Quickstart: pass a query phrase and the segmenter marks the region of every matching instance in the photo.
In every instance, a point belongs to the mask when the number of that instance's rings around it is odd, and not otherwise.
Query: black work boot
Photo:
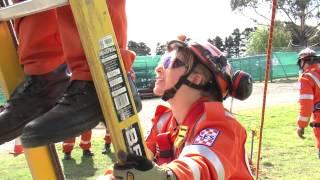
[[[66,152],[65,151],[63,160],[71,160],[72,159],[71,154],[71,152]]]
[[[26,76],[26,79],[16,88],[11,96],[1,109],[0,114],[0,144],[10,141],[21,135],[22,130],[27,123],[51,109],[55,104],[58,99],[62,96],[65,90],[68,86],[70,82],[70,77],[69,77],[66,64],[63,64],[56,69],[52,72],[42,75],[36,75]]]
[[[110,145],[112,144],[106,144],[105,143],[104,148],[102,152],[102,154],[109,154],[111,151]]]
[[[83,157],[90,157],[94,156],[94,152],[93,154],[90,150],[83,150]]]
[[[41,116],[35,119],[26,125],[24,129],[21,137],[22,143],[24,147],[32,147],[50,144],[62,141],[71,137],[75,137],[80,135],[81,133],[91,129],[98,125],[99,122],[104,120],[95,88],[92,81],[87,81],[73,80],[63,96],[52,109],[47,112]]]
[[[133,97],[134,101],[137,111],[138,112],[140,112],[142,108],[142,104],[141,97],[133,80],[132,79],[130,74],[128,74],[128,79],[130,87]]]

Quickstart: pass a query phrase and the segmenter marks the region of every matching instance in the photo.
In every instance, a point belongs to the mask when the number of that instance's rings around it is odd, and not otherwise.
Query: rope
[[[259,137],[259,141],[258,156],[257,160],[256,179],[258,180],[259,178],[259,167],[261,151],[262,137],[264,123],[265,107],[266,101],[266,97],[268,85],[269,72],[270,68],[272,51],[272,47],[273,33],[275,20],[276,8],[277,0],[272,0],[272,11],[271,22],[269,32],[268,44],[267,49],[267,56],[266,67],[264,85],[263,102],[262,106],[261,121]]]

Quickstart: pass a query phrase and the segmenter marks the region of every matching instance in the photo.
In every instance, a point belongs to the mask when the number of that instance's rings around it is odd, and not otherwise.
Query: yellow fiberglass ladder
[[[116,152],[122,151],[134,153],[141,156],[149,156],[147,152],[142,130],[124,67],[110,17],[107,7],[106,0],[29,0],[2,8],[0,10],[0,85],[8,95],[14,90],[18,83],[22,81],[24,75],[18,61],[16,50],[12,38],[9,27],[7,22],[13,19],[34,14],[40,12],[66,5],[70,5],[75,19],[85,53],[97,92],[106,123],[107,123],[112,137],[112,142]],[[60,179],[65,179],[55,150],[55,145],[48,145],[39,147],[25,149],[25,154],[33,179]],[[115,78],[120,80],[124,83],[118,84],[116,88],[112,86],[111,80]],[[119,106],[116,104],[119,98],[125,97],[126,101],[125,105]],[[115,92],[120,91],[125,92],[120,94]]]

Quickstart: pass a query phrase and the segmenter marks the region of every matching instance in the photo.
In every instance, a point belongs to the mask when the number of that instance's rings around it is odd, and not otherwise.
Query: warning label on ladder
[[[128,88],[125,83],[123,73],[120,64],[119,58],[116,47],[113,40],[112,41],[112,36],[106,36],[99,41],[100,47],[100,60],[103,66],[104,71],[106,76],[108,86],[113,99],[113,104],[117,112],[118,120],[122,121],[134,115],[133,106],[128,94]]]

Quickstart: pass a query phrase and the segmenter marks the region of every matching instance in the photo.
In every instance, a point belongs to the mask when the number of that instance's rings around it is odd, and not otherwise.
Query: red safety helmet
[[[191,44],[190,47],[195,54],[201,62],[203,64],[213,73],[215,79],[218,83],[218,87],[220,91],[223,98],[225,98],[229,95],[237,99],[242,100],[246,99],[251,95],[252,91],[252,80],[251,75],[243,71],[238,71],[235,73],[232,72],[231,66],[223,55],[223,53],[215,46],[208,42],[201,43],[197,42]]]
[[[193,88],[202,89],[208,89],[208,85],[212,87],[218,91],[219,96],[217,100],[221,101],[229,95],[237,99],[242,100],[246,99],[251,95],[252,91],[252,80],[251,75],[242,71],[238,71],[234,74],[233,74],[231,66],[223,55],[223,54],[219,49],[208,42],[195,42],[188,45],[183,41],[179,40],[173,40],[168,43],[168,51],[180,47],[189,48],[194,54],[196,58],[191,68],[191,71],[182,77],[178,82],[173,89],[172,89],[167,92],[171,91],[171,98],[174,94],[173,92],[181,86],[181,84],[185,84]],[[197,63],[203,64],[213,75],[213,81],[204,86],[196,85],[192,83],[187,80],[187,76],[191,74],[193,69]],[[167,97],[162,99],[168,99]]]

